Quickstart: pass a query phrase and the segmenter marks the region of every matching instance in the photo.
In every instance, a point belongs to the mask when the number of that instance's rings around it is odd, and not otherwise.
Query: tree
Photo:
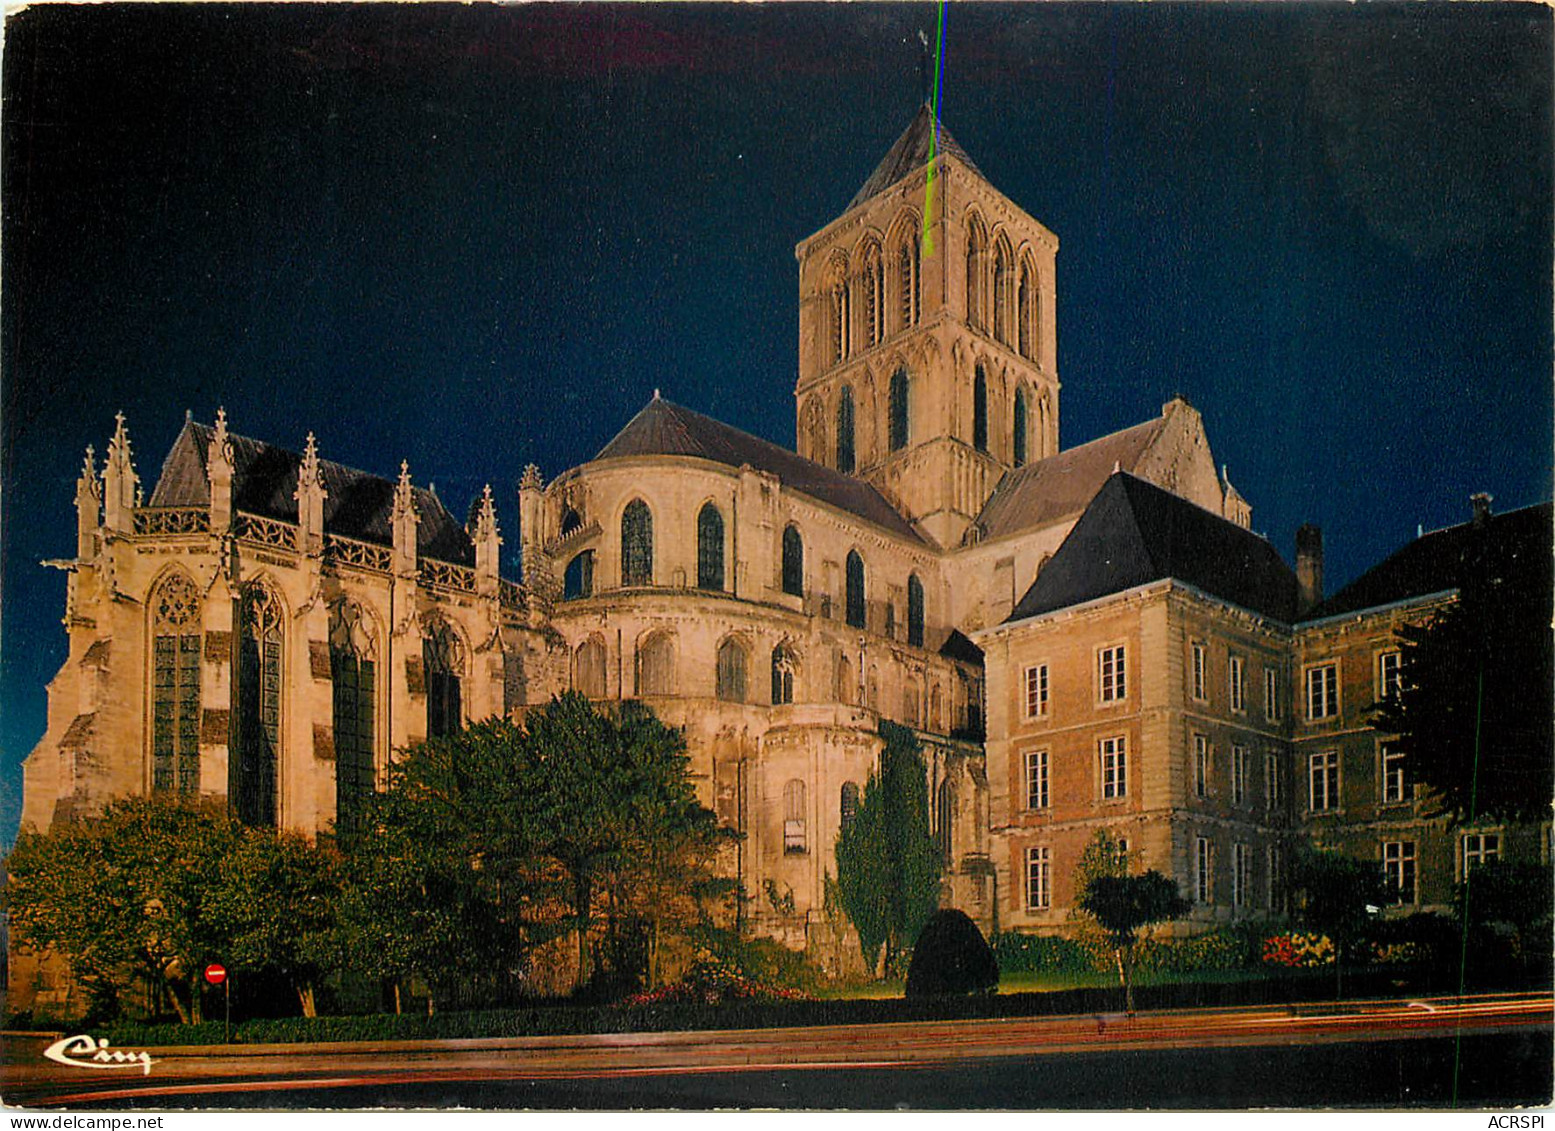
[[[1179,918],[1191,910],[1191,904],[1180,893],[1174,881],[1157,871],[1151,870],[1139,875],[1120,874],[1115,867],[1103,867],[1089,877],[1078,874],[1084,866],[1077,868],[1076,884],[1079,890],[1075,906],[1091,917],[1104,934],[1113,950],[1128,1015],[1134,1015],[1132,984],[1135,945],[1140,931],[1154,924]],[[1122,858],[1112,847],[1112,862]],[[1104,851],[1111,847],[1102,842],[1098,850]],[[1108,835],[1099,830],[1098,837]]]
[[[18,941],[35,948],[55,950],[70,962],[74,975],[104,999],[112,999],[140,978],[166,992],[182,1022],[201,1021],[200,978],[205,964],[225,955],[232,942],[219,920],[208,913],[209,901],[221,882],[221,864],[236,852],[244,837],[241,828],[220,805],[154,796],[125,799],[112,803],[99,815],[60,825],[46,833],[23,831],[7,861],[9,880],[5,894],[11,929]]]
[[[962,910],[947,907],[934,913],[915,942],[904,994],[909,998],[947,994],[993,993],[997,989],[1000,973],[995,955],[975,923]]]
[[[1501,580],[1502,569],[1488,567],[1462,588],[1457,600],[1437,612],[1426,625],[1400,625],[1402,691],[1384,700],[1374,712],[1375,726],[1398,736],[1392,745],[1405,754],[1407,771],[1435,795],[1442,811],[1463,822],[1488,817],[1509,820],[1548,820],[1551,809],[1552,753],[1555,749],[1555,663],[1555,641],[1550,624],[1548,583],[1537,593]]]
[[[899,956],[919,934],[938,906],[941,858],[929,831],[927,781],[918,741],[910,729],[882,720],[880,726],[885,745],[882,751],[880,773],[867,779],[858,811],[839,833],[836,848],[838,898],[858,933],[865,962],[873,968],[883,952],[883,970],[892,970]]]
[[[1375,914],[1398,895],[1378,864],[1330,852],[1307,849],[1295,859],[1291,873],[1291,888],[1296,901],[1297,919],[1304,925],[1327,936],[1335,946],[1336,996],[1342,995],[1342,972],[1344,963],[1367,934]]]

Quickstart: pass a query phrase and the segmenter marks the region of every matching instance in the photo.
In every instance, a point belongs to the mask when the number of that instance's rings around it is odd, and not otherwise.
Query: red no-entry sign
[[[219,964],[212,964],[207,966],[204,971],[204,976],[206,981],[213,986],[222,984],[227,979],[227,971],[225,967]]]

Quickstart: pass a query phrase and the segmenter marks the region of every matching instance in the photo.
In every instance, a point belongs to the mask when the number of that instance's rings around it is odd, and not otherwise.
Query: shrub
[[[977,927],[965,913],[956,909],[942,909],[932,916],[917,939],[906,981],[905,993],[908,998],[942,994],[991,993],[997,988],[1000,970],[993,952]]]
[[[626,997],[619,1004],[628,1007],[654,1006],[668,1004],[700,1004],[713,1005],[743,1001],[807,1001],[809,996],[799,991],[747,976],[734,964],[710,956],[696,962],[679,981]]]
[[[994,937],[993,950],[1001,972],[1008,973],[1076,974],[1090,970],[1094,967],[1093,957],[1082,944],[1066,936],[1025,934],[1016,932],[1003,932]]]

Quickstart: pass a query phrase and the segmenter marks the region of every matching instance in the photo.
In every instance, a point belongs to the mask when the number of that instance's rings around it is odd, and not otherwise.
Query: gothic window
[[[724,521],[718,508],[709,501],[700,510],[697,520],[698,549],[697,586],[702,589],[721,590],[725,588],[724,547]]]
[[[855,782],[849,781],[842,784],[840,792],[840,824],[843,829],[847,828],[855,817],[859,806],[860,797],[859,788]]]
[[[652,585],[653,576],[653,528],[652,515],[646,503],[636,498],[623,511],[621,523],[622,586]]]
[[[919,312],[919,263],[918,240],[916,230],[909,230],[904,237],[898,252],[898,284],[900,328],[905,329],[917,323]]]
[[[604,643],[597,638],[592,638],[580,645],[575,654],[573,688],[590,699],[603,699],[606,694],[606,673],[607,657]]]
[[[1036,301],[1036,274],[1029,259],[1022,262],[1019,275],[1017,310],[1018,330],[1018,353],[1029,359],[1034,358]]]
[[[845,263],[834,261],[832,265],[831,279],[828,285],[833,363],[839,363],[847,357],[850,351],[850,305]]]
[[[937,790],[936,805],[936,839],[943,860],[947,865],[951,863],[953,854],[953,830],[955,799],[952,785],[948,779],[940,783]]]
[[[985,274],[986,236],[979,218],[973,215],[968,222],[968,248],[966,266],[966,289],[967,321],[975,330],[985,330],[984,278]]]
[[[862,559],[856,551],[850,551],[846,560],[846,586],[845,617],[847,625],[862,629],[866,627],[865,573]]]
[[[855,410],[853,392],[851,386],[844,385],[840,392],[837,409],[836,434],[836,467],[841,473],[852,473],[855,469]]]
[[[562,518],[559,531],[559,537],[563,539],[582,526],[582,520],[578,512],[573,508],[569,507],[565,512]]]
[[[240,821],[254,826],[274,826],[277,821],[277,766],[280,750],[280,703],[282,683],[282,636],[283,614],[278,598],[269,587],[257,583],[246,588],[241,599],[241,628],[238,673],[238,751],[229,788]]]
[[[784,850],[786,854],[807,852],[806,821],[806,790],[804,780],[795,778],[788,781],[785,785],[783,793],[784,817]]]
[[[564,573],[564,583],[563,600],[570,600],[592,596],[595,558],[595,551],[585,550],[574,556],[568,564]]]
[[[771,688],[773,705],[791,704],[794,700],[794,679],[796,664],[793,654],[786,646],[780,644],[773,649],[771,656]]]
[[[427,705],[427,737],[433,738],[454,734],[462,728],[462,678],[464,671],[464,659],[462,643],[450,625],[439,617],[428,622],[423,631],[423,660]]]
[[[788,525],[784,530],[782,538],[782,591],[788,595],[804,597],[804,549],[802,537],[795,525]]]
[[[851,665],[846,655],[839,653],[835,670],[834,698],[840,703],[853,705],[856,691]]]
[[[341,601],[331,610],[330,633],[334,744],[336,764],[336,831],[350,831],[361,814],[364,803],[375,789],[374,710],[376,679],[374,641],[359,607],[348,601]]]
[[[901,721],[906,725],[916,728],[921,726],[920,708],[921,704],[921,696],[919,688],[915,680],[908,680],[903,688]]]
[[[717,652],[716,694],[718,699],[738,703],[747,701],[747,662],[746,651],[737,639],[730,637],[721,644]]]
[[[907,615],[908,619],[907,638],[910,645],[924,647],[924,593],[922,584],[915,573],[909,577],[907,589]]]
[[[674,640],[670,632],[656,632],[640,643],[637,652],[636,693],[639,697],[654,696],[666,696],[674,694]]]
[[[154,669],[152,743],[152,790],[194,795],[199,789],[199,758],[201,655],[200,596],[192,579],[180,572],[167,577],[152,600]]]
[[[889,440],[891,451],[903,449],[909,443],[910,395],[908,374],[905,368],[899,368],[890,379],[889,392]]]
[[[996,340],[1006,345],[1010,344],[1010,331],[1009,322],[1010,308],[1009,295],[1011,280],[1011,270],[1010,255],[1007,243],[1001,235],[995,246],[993,266],[992,312],[993,334]]]
[[[929,701],[928,729],[938,733],[943,733],[942,691],[939,685],[935,684],[931,689]]]
[[[863,261],[863,274],[865,329],[865,345],[872,348],[884,339],[884,280],[883,261],[879,245],[872,241],[864,248]]]
[[[986,374],[982,363],[978,363],[975,370],[973,390],[973,447],[980,452],[988,452],[988,398]]]
[[[1026,396],[1023,388],[1017,388],[1014,397],[1012,431],[1013,449],[1012,462],[1014,467],[1020,467],[1025,464],[1027,457],[1027,417]]]

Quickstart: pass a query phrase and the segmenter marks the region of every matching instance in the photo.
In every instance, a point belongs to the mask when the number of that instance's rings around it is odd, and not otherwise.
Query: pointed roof
[[[1409,599],[1460,589],[1477,581],[1502,581],[1502,593],[1531,600],[1535,616],[1547,616],[1552,600],[1552,555],[1555,551],[1555,506],[1545,503],[1486,517],[1482,523],[1468,522],[1423,534],[1316,606],[1302,619],[1310,621],[1378,607]]]
[[[929,162],[931,155],[950,154],[979,176],[984,176],[940,121],[936,140],[934,114],[931,105],[925,103],[848,204],[848,210],[876,195]]]
[[[298,522],[297,486],[303,455],[229,432],[233,455],[233,510],[291,523]],[[320,458],[317,463],[327,496],[324,503],[324,532],[386,546],[393,546],[392,512],[395,482]],[[207,459],[214,429],[190,420],[185,423],[168,454],[148,505],[155,507],[210,505]],[[421,520],[418,530],[419,555],[457,564],[474,565],[474,548],[464,529],[429,490],[413,487],[414,501]]]
[[[1010,622],[1091,601],[1169,577],[1246,609],[1289,623],[1295,618],[1297,593],[1295,575],[1267,540],[1211,512],[1123,471],[1110,477],[1009,617]]]
[[[1168,424],[1169,412],[1159,417],[1102,437],[1006,473],[984,505],[975,523],[982,540],[987,541],[1044,526],[1082,512],[1114,471],[1134,472]]]
[[[786,487],[864,519],[912,542],[922,542],[921,537],[873,486],[860,479],[840,473],[769,442],[656,396],[596,455],[595,460],[642,456],[669,455],[701,458],[736,468],[745,465],[777,476]]]

